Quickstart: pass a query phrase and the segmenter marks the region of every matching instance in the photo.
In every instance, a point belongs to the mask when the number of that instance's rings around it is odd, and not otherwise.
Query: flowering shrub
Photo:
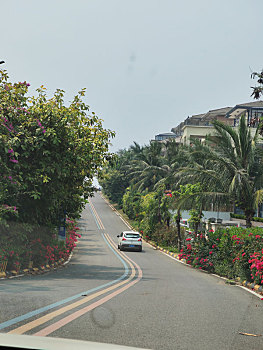
[[[255,283],[263,285],[263,250],[262,248],[261,252],[256,252],[249,256],[252,258],[249,260],[251,272],[251,278]]]
[[[76,225],[75,221],[71,219],[67,219],[66,226],[66,240],[65,242],[58,240],[58,237],[56,233],[51,236],[39,231],[39,237],[31,239],[29,231],[24,236],[24,241],[18,240],[10,236],[10,240],[1,242],[0,257],[0,269],[6,261],[7,262],[6,269],[8,271],[14,270],[18,271],[29,267],[30,260],[36,267],[54,263],[60,260],[61,258],[68,259],[70,254],[76,246],[76,241],[82,236],[76,232],[80,229]]]
[[[241,277],[249,281],[254,281],[263,285],[263,230],[259,228],[252,228],[248,229],[238,228],[231,228],[229,229],[221,229],[214,232],[211,230],[205,234],[190,233],[185,240],[183,247],[179,255],[179,259],[185,259],[185,261],[195,267],[220,274],[229,278]]]
[[[202,233],[198,234],[190,231],[188,237],[187,237],[179,255],[179,259],[185,258],[186,262],[200,269],[205,269],[212,272],[214,264],[213,261],[214,257],[213,255],[217,250],[217,246],[213,240],[208,241]]]

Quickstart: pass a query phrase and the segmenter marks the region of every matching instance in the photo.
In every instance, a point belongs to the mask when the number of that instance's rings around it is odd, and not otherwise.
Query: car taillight
[[[138,241],[142,241],[141,237],[140,239],[139,237]]]
[[[126,241],[126,237],[125,239],[123,236],[122,241]]]

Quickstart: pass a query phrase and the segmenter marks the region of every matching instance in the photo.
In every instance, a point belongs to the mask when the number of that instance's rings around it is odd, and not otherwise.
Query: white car
[[[141,252],[142,250],[142,239],[140,234],[138,233],[140,232],[132,231],[123,231],[120,235],[116,236],[118,237],[118,249],[122,250],[121,251],[125,249],[132,249],[137,250]]]

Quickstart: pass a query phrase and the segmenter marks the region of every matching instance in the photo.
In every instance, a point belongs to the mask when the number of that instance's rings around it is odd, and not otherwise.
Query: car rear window
[[[127,233],[125,235],[126,238],[138,238],[141,236],[139,234]]]

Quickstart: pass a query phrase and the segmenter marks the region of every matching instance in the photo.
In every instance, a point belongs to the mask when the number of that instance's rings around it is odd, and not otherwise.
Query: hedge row
[[[230,213],[231,218],[243,219],[244,220],[246,219],[245,215],[239,214]],[[252,221],[259,222],[263,222],[263,218],[259,217],[254,217],[253,216]]]

